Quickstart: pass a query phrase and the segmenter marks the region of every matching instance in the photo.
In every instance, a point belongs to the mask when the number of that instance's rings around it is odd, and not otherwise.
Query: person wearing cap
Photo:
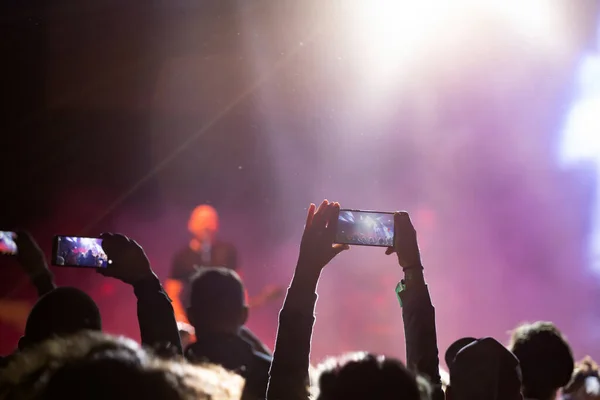
[[[513,353],[496,340],[490,337],[481,339],[469,338],[462,338],[453,343],[446,352],[445,359],[450,371],[450,384],[446,391],[446,400],[523,400],[520,390],[522,379],[519,361]]]

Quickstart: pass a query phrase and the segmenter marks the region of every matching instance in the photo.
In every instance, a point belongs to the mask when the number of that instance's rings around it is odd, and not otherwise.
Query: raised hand
[[[565,398],[573,400],[600,400],[600,379],[598,369],[598,365],[588,356],[578,363],[576,364],[571,381],[563,390],[563,393],[566,394]]]
[[[26,232],[18,232],[15,242],[16,242],[18,250],[16,258],[24,272],[28,275],[30,279],[34,280],[38,277],[51,274],[47,266],[44,254],[30,234]]]
[[[408,213],[404,212],[396,212],[394,215],[394,230],[395,234],[394,243],[394,247],[387,248],[386,253],[388,255],[395,253],[397,254],[399,264],[403,269],[418,268],[422,268],[420,252],[418,244],[416,231],[411,221]]]
[[[157,278],[150,266],[149,260],[141,246],[136,242],[123,235],[117,234],[101,234],[102,243],[102,247],[107,256],[109,261],[106,268],[99,268],[98,271],[102,275],[115,278],[132,285],[140,281],[150,278]]]
[[[298,268],[318,274],[336,255],[345,250],[349,249],[349,245],[338,244],[334,244],[336,224],[339,215],[340,207],[338,203],[330,203],[325,199],[317,209],[313,203],[309,207],[305,227],[300,247],[300,252],[298,264]]]

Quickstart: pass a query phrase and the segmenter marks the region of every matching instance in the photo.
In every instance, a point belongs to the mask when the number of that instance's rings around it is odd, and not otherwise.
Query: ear
[[[29,346],[30,344],[29,340],[24,336],[23,336],[19,339],[18,344],[18,348],[19,350],[23,350]]]
[[[249,308],[246,306],[244,306],[241,313],[240,318],[240,325],[245,325],[246,321],[247,322],[249,315]]]
[[[448,385],[445,392],[445,400],[453,400],[452,397],[452,390],[450,385]]]

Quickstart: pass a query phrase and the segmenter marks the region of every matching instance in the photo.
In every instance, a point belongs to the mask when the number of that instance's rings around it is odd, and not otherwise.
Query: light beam
[[[596,54],[585,57],[578,72],[577,97],[573,103],[567,115],[562,137],[560,159],[564,166],[583,163],[591,163],[595,165],[598,178],[597,182],[600,182],[600,55]],[[600,185],[597,185],[596,190],[592,215],[593,220],[592,229],[589,239],[590,264],[592,269],[600,273]]]

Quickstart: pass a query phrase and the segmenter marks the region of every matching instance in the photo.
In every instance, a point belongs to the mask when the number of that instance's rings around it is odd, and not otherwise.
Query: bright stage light
[[[579,101],[571,107],[567,120],[564,140],[561,153],[562,162],[568,164],[580,161],[591,160],[600,160],[600,97]]]
[[[565,36],[564,32],[560,32],[560,14],[561,10],[554,1],[546,0],[519,0],[515,1],[497,0],[487,0],[493,12],[510,24],[512,28],[529,40],[536,41],[533,44],[537,46],[551,44],[555,44],[560,41],[560,38]]]
[[[470,39],[480,31],[483,46],[488,39],[479,22],[485,20],[496,21],[506,26],[506,32],[520,34],[524,42],[541,51],[548,49],[562,49],[566,35],[561,24],[561,10],[554,1],[545,0],[369,0],[357,0],[345,3],[349,12],[348,30],[356,57],[376,84],[389,84],[392,78],[397,79],[411,67],[418,66],[418,63],[458,63],[466,56],[473,58],[471,46],[461,46],[463,35],[469,35]],[[447,48],[439,43],[452,43],[451,53],[463,54],[446,54]],[[434,49],[440,49],[445,53],[439,56]]]
[[[600,56],[589,56],[584,59],[579,72],[578,87],[578,97],[573,103],[567,115],[563,132],[560,157],[562,163],[567,165],[584,160],[597,160],[600,168]]]
[[[436,33],[439,26],[453,8],[448,2],[441,2],[429,0],[416,1],[412,0],[358,0],[351,3],[349,18],[349,31],[358,59],[369,71],[370,75],[386,81],[390,78],[390,74],[399,74],[402,65],[407,61],[414,58],[423,44]]]
[[[560,150],[560,159],[565,166],[580,162],[594,163],[600,180],[600,56],[596,55],[585,58],[579,71],[578,92],[578,98],[574,102],[566,118]],[[591,268],[600,273],[600,186],[597,186],[594,202],[595,206],[592,211],[593,217],[592,229],[589,240],[589,247]]]

